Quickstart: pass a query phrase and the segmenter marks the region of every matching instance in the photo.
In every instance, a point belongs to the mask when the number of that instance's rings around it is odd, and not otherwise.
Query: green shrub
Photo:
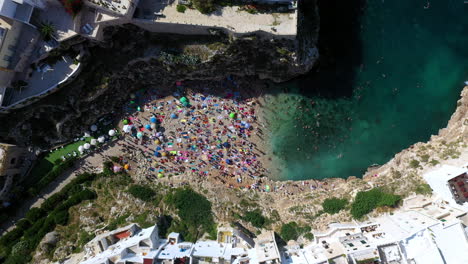
[[[186,9],[186,7],[187,6],[183,5],[178,4],[176,8],[178,12],[183,13],[185,13]]]
[[[136,184],[129,187],[128,192],[136,198],[137,198],[144,201],[150,201],[156,194],[156,192],[148,186],[138,185],[137,186]]]
[[[39,219],[45,216],[46,215],[46,211],[41,208],[31,208],[26,214],[26,219],[27,219],[32,223],[34,223]]]
[[[280,237],[286,242],[290,240],[296,240],[302,235],[308,234],[308,237],[313,236],[310,232],[311,230],[310,226],[301,226],[295,222],[290,222],[282,225],[280,232]]]
[[[181,226],[182,233],[187,241],[196,241],[199,237],[205,233],[210,233],[215,225],[211,209],[211,203],[202,195],[189,188],[177,188],[166,196],[166,203],[171,206],[177,209],[177,213],[181,221],[178,226]],[[171,229],[173,229],[173,225],[177,225],[176,221],[172,221]]]
[[[419,185],[418,185],[415,190],[415,191],[417,194],[428,195],[432,194],[432,190],[429,184],[423,183]]]
[[[25,230],[32,226],[31,222],[28,219],[24,218],[22,219],[21,219],[16,223],[16,227],[20,228],[21,229]]]
[[[195,8],[199,11],[204,14],[207,14],[212,12],[216,9],[215,8],[214,0],[192,0],[192,2]]]
[[[329,199],[325,199],[323,203],[322,204],[323,210],[327,213],[331,214],[335,214],[339,212],[340,210],[344,209],[348,202],[346,199],[330,198]]]
[[[354,218],[358,219],[362,217],[376,208],[382,206],[388,206],[395,207],[401,199],[400,195],[388,194],[390,193],[385,193],[379,188],[375,188],[368,191],[358,192],[354,201],[351,205],[351,213]]]
[[[246,212],[243,218],[246,221],[251,223],[254,227],[261,228],[265,225],[266,219],[262,214],[261,210],[260,209],[256,209],[251,211]]]
[[[1,237],[0,238],[0,245],[4,247],[9,247],[13,246],[16,242],[18,240],[23,236],[24,232],[24,230],[18,227],[15,228],[9,232],[8,232]]]
[[[54,221],[56,225],[66,225],[68,223],[69,215],[68,211],[60,211],[58,212],[53,214]]]
[[[420,164],[419,161],[412,159],[414,160],[411,160],[409,164],[411,168],[415,168],[413,169],[419,168]]]

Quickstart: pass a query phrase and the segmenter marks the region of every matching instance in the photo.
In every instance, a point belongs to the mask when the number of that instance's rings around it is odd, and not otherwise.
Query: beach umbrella
[[[125,164],[124,167],[125,170],[128,170],[130,168],[129,164]]]
[[[151,123],[150,128],[152,129],[156,129],[156,124],[155,123]]]
[[[124,125],[122,130],[124,131],[122,132],[129,133],[130,133],[132,128],[132,126],[128,125]]]
[[[161,143],[160,140],[157,139],[153,142],[155,142],[155,144],[159,145]]]
[[[128,125],[129,123],[130,122],[126,119],[124,119],[123,122],[124,125]]]
[[[269,192],[270,191],[270,187],[271,186],[267,185],[265,187],[266,192]]]
[[[88,150],[89,148],[90,150],[91,145],[89,143],[85,143],[84,145],[84,149]]]
[[[109,130],[108,134],[110,135],[108,136],[112,136],[111,137],[115,135],[116,131],[115,133],[115,130],[111,129],[112,130]]]
[[[143,133],[139,132],[137,134],[137,138],[139,138],[139,139],[143,137]]]
[[[98,136],[98,141],[99,143],[103,143],[105,141],[105,137],[104,136],[100,136],[99,138]]]
[[[235,119],[236,117],[236,113],[232,112],[231,112],[229,116],[230,116],[231,119]]]
[[[84,151],[84,147],[83,146],[79,146],[78,149],[79,152],[83,152]]]
[[[97,140],[95,139],[91,139],[90,144],[92,145],[96,145],[97,144]]]
[[[166,152],[162,152],[162,154],[160,154],[164,157],[168,155],[167,154]]]
[[[136,97],[134,93],[131,93],[130,96],[131,99],[135,99],[135,97]]]
[[[174,113],[172,113],[171,116],[172,119],[176,119],[177,117],[178,116]]]
[[[183,98],[180,98],[180,102],[183,103],[189,102],[187,101],[189,100],[185,97],[181,97]]]
[[[139,106],[137,106],[137,111],[140,112],[141,112],[141,107]]]
[[[90,128],[92,132],[93,131],[94,132],[98,130],[96,129],[98,129],[96,125],[92,125]]]
[[[87,130],[84,134],[85,139],[86,137],[90,137],[90,134]]]
[[[223,146],[226,148],[230,148],[230,144],[228,142],[224,142],[226,143],[223,143]]]
[[[182,82],[180,81],[176,81],[176,86],[181,86],[182,84]]]
[[[226,159],[226,163],[230,165],[232,164],[232,160],[228,159]]]
[[[160,153],[157,151],[155,151],[154,154],[154,156],[159,157],[161,157],[161,153]]]
[[[115,165],[114,164],[113,169],[114,173],[116,173],[120,171],[121,171],[122,167]]]
[[[150,118],[150,122],[152,123],[156,123],[157,122],[157,118],[153,116],[153,117]]]
[[[150,124],[146,124],[145,127],[148,131],[149,130],[151,129],[151,125]]]
[[[165,176],[161,173],[158,173],[157,177],[159,178],[163,178]]]

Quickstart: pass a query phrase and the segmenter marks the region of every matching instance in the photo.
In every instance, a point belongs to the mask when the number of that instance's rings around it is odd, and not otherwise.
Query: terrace
[[[86,5],[107,11],[120,16],[125,16],[130,15],[133,13],[136,1],[132,0],[86,0],[85,3]]]
[[[41,9],[35,9],[32,16],[31,23],[37,27],[39,27],[43,22],[47,21],[53,24],[56,30],[55,38],[59,41],[65,40],[77,35],[79,30],[80,23],[79,16],[75,17],[71,16],[60,3],[59,1],[47,1],[46,3],[47,7],[43,10]]]
[[[462,204],[468,202],[468,173],[464,173],[460,175],[456,177],[455,177],[448,181],[448,184],[456,202],[460,204]]]
[[[274,11],[264,12],[260,12],[253,6],[254,11],[248,12],[245,6],[234,6],[220,7],[211,14],[207,15],[201,13],[197,10],[188,8],[182,13],[177,11],[177,1],[169,0],[158,0],[154,1],[146,0],[141,0],[138,5],[134,15],[135,19],[140,20],[153,21],[175,25],[189,25],[203,27],[224,28],[236,33],[243,34],[256,32],[260,31],[275,35],[296,37],[297,29],[297,11],[279,12]],[[178,32],[182,34],[192,34],[187,28],[187,32]]]
[[[77,71],[80,65],[74,63],[73,59],[66,57],[61,57],[63,58],[51,65],[47,64],[41,65],[36,71],[32,72],[31,77],[27,80],[28,84],[25,88],[14,89],[10,89],[10,93],[6,101],[5,105],[11,105],[19,102],[28,98],[37,96],[55,87],[59,84],[65,81]]]

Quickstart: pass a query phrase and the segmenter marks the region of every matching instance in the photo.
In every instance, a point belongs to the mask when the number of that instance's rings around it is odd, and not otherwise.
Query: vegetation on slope
[[[388,193],[384,192],[379,188],[375,188],[367,191],[358,192],[353,203],[351,205],[351,214],[354,218],[358,219],[369,213],[376,208],[384,206],[394,207],[398,204],[401,199],[401,196]]]
[[[334,198],[336,197],[332,198],[325,199],[322,205],[324,212],[331,214],[335,214],[345,208],[348,203],[349,202],[345,199]]]

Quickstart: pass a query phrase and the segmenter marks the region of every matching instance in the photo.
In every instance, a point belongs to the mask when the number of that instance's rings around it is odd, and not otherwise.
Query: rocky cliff
[[[33,144],[45,148],[68,141],[79,135],[102,115],[115,113],[128,98],[129,94],[138,89],[150,87],[172,86],[176,80],[203,80],[222,79],[229,75],[247,78],[263,79],[279,82],[285,81],[305,73],[311,69],[318,58],[317,40],[318,25],[310,25],[318,22],[318,18],[309,16],[318,16],[315,8],[308,3],[306,12],[301,12],[299,27],[311,27],[303,30],[296,40],[261,37],[254,34],[237,39],[214,30],[211,36],[188,36],[161,34],[153,34],[131,25],[107,28],[104,42],[98,43],[76,39],[62,45],[63,50],[70,48],[85,50],[87,55],[82,58],[84,69],[78,78],[68,86],[30,106],[0,117],[0,121],[4,124],[0,130],[0,140],[25,145]]]

